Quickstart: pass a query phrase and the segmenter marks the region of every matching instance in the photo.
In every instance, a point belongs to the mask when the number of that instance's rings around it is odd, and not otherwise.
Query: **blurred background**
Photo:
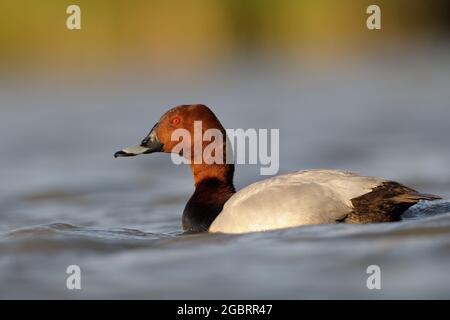
[[[2,67],[9,71],[20,70],[63,71],[95,73],[112,68],[129,69],[131,64],[145,74],[149,71],[158,72],[155,76],[185,72],[234,61],[238,57],[271,57],[273,61],[282,60],[297,64],[306,59],[320,64],[325,59],[335,65],[342,56],[384,52],[388,46],[400,47],[423,40],[431,47],[441,44],[449,35],[449,2],[444,0],[433,0],[426,4],[419,0],[378,1],[350,0],[339,1],[265,0],[232,1],[228,0],[197,0],[189,1],[135,0],[126,2],[114,0],[76,1],[47,1],[43,2],[3,0],[0,6],[1,21],[0,26]],[[366,9],[370,4],[377,4],[382,8],[383,32],[373,32],[365,27]],[[82,31],[71,32],[65,28],[66,8],[72,4],[80,5],[82,12]]]
[[[445,0],[422,1],[416,0],[377,1],[227,0],[105,0],[65,1],[1,0],[0,5],[0,262],[0,297],[89,298],[96,297],[133,298],[393,298],[450,297],[449,261],[450,216],[424,223],[415,220],[390,226],[308,227],[293,231],[236,237],[220,236],[179,236],[181,212],[193,189],[189,167],[173,165],[166,154],[113,160],[114,151],[139,142],[167,109],[178,104],[203,103],[211,107],[226,128],[280,128],[280,172],[323,167],[355,170],[367,175],[380,175],[447,198],[450,194],[450,2]],[[379,294],[365,289],[365,264],[374,262],[391,271],[385,275],[387,289]],[[65,287],[65,267],[73,263],[79,263],[88,278],[83,293],[69,292]],[[260,179],[259,166],[238,166],[234,180],[238,189]],[[73,3],[81,7],[81,30],[66,29],[66,8]],[[382,30],[368,30],[366,8],[372,4],[380,5]],[[450,212],[444,202],[443,208],[418,210],[423,214]]]

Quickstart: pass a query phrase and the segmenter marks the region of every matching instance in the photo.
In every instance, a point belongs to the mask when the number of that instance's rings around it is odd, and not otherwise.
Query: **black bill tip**
[[[148,147],[136,146],[131,146],[116,152],[114,155],[115,158],[120,157],[130,157],[134,156],[151,152],[151,149],[147,148]]]
[[[119,151],[118,151],[114,154],[114,158],[123,157],[128,157],[133,155],[128,153],[127,153],[122,150]]]

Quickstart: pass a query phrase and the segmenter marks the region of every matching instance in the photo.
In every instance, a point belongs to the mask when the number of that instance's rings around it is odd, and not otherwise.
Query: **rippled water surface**
[[[336,67],[333,72],[312,70],[298,66],[265,66],[264,71],[256,65],[211,70],[206,74],[158,81],[144,74],[114,74],[101,80],[92,77],[68,83],[58,77],[24,81],[19,77],[2,81],[0,104],[0,176],[0,298],[450,298],[450,201],[450,133],[450,55],[437,55],[432,58],[418,55],[387,57],[381,65],[370,61]],[[409,210],[404,221],[390,224],[305,226],[286,230],[238,235],[203,234],[183,235],[180,226],[181,212],[193,189],[189,168],[173,165],[168,155],[151,155],[128,159],[115,159],[111,156],[118,149],[139,142],[167,107],[187,102],[202,102],[211,106],[227,128],[280,128],[280,172],[309,168],[325,167],[355,170],[367,175],[379,175],[405,183],[424,192],[439,194],[445,199],[435,203],[422,203]],[[258,166],[238,166],[235,180],[238,188],[260,179]],[[66,290],[66,267],[73,264],[80,265],[82,272],[82,291]],[[368,290],[366,268],[373,263],[381,267],[383,290]]]

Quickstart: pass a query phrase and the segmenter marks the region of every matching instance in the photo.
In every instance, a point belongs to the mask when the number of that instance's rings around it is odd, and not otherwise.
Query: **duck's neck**
[[[211,164],[213,165],[202,164],[198,165],[194,164],[191,166],[195,183],[195,191],[188,202],[184,210],[182,219],[183,229],[189,232],[200,232],[207,231],[211,224],[221,211],[226,201],[236,192],[233,184],[234,164]]]

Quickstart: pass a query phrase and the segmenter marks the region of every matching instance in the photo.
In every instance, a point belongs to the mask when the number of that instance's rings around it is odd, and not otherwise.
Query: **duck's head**
[[[166,112],[153,127],[150,132],[142,141],[139,145],[129,147],[119,151],[114,154],[115,157],[127,157],[158,152],[163,152],[167,153],[176,152],[182,155],[175,147],[179,144],[181,139],[179,135],[173,135],[177,129],[182,129],[191,136],[190,143],[191,150],[194,151],[195,139],[201,139],[204,132],[209,129],[217,129],[222,133],[225,142],[226,136],[225,130],[213,112],[207,106],[200,104],[193,104],[191,105],[181,105],[173,108]],[[196,122],[201,120],[201,137],[196,137],[194,126],[200,122]],[[202,140],[202,149],[205,148],[205,141]]]
[[[225,129],[211,110],[204,105],[196,104],[192,105],[181,105],[173,108],[166,112],[153,127],[150,132],[139,145],[121,150],[115,153],[114,157],[127,157],[157,152],[176,153],[189,160],[194,179],[195,191],[185,208],[183,215],[183,229],[193,231],[206,231],[214,219],[222,210],[224,204],[235,192],[233,181],[234,165],[226,161],[227,138]],[[216,154],[221,154],[222,160],[217,162]],[[214,150],[205,158],[206,150]],[[200,149],[200,163],[198,160],[198,149]],[[215,148],[209,148],[212,142]],[[208,139],[208,132],[212,134]],[[201,138],[201,143],[197,140]],[[190,151],[185,153],[186,149]]]

